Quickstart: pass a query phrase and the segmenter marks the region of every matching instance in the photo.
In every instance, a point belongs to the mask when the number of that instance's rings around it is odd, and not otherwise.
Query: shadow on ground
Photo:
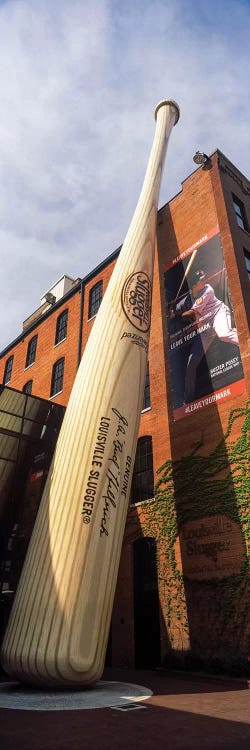
[[[204,750],[250,750],[249,697],[247,681],[240,679],[231,680],[191,675],[184,675],[160,672],[139,672],[105,670],[104,679],[143,685],[154,691],[152,697],[142,703],[143,708],[122,711],[111,708],[79,711],[53,712],[0,710],[0,728],[1,750],[93,750],[152,750]]]

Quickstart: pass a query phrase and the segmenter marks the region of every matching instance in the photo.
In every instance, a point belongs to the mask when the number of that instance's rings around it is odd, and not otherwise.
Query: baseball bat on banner
[[[155,107],[156,131],[142,190],[134,215],[90,335],[78,370],[64,418],[7,628],[2,649],[2,662],[5,670],[20,681],[47,686],[75,686],[91,684],[98,680],[103,672],[122,542],[129,498],[144,387],[151,313],[151,297],[158,198],[166,148],[172,128],[179,120],[179,108],[173,100],[163,100]]]
[[[181,290],[194,262],[197,252],[199,248],[196,248],[193,252],[187,266],[185,271],[179,288],[175,298],[174,301],[175,303],[178,298]]]

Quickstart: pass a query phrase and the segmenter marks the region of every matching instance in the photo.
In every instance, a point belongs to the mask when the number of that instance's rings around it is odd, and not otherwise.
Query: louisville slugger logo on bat
[[[149,331],[150,326],[151,312],[152,284],[147,274],[143,271],[139,271],[139,272],[131,274],[125,282],[122,292],[122,306],[125,314],[128,319],[137,330],[145,333]]]
[[[47,480],[3,644],[3,663],[6,671],[20,680],[36,684],[67,686],[93,683],[99,678],[103,670],[131,484],[145,380],[149,336],[157,208],[161,177],[168,138],[179,116],[178,106],[170,100],[165,100],[156,107],[157,126],[143,186],[136,210],[85,348],[66,410],[50,472]]]

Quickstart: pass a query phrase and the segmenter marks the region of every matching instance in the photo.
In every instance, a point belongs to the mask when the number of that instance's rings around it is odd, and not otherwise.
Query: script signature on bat
[[[128,425],[128,421],[116,408],[112,408],[112,411],[116,418],[115,435],[112,445],[112,452],[108,459],[109,466],[106,472],[106,479],[107,481],[104,493],[102,496],[104,502],[103,511],[100,528],[100,536],[109,536],[108,525],[108,521],[112,508],[116,508],[120,489],[121,479],[121,465],[124,449],[126,432]]]

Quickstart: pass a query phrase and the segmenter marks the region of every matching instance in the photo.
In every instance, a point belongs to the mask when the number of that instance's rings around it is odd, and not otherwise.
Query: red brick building
[[[145,388],[145,400],[140,423],[138,448],[112,621],[109,655],[112,664],[123,666],[152,666],[176,661],[240,668],[246,661],[250,650],[249,617],[249,599],[247,595],[247,579],[249,468],[249,410],[247,401],[250,381],[249,334],[250,312],[249,284],[250,276],[250,183],[218,149],[192,174],[183,182],[181,192],[158,211],[157,248],[155,263],[148,376]],[[41,305],[24,323],[22,332],[1,354],[0,381],[9,386],[66,406],[80,359],[96,314],[116,261],[119,248],[84,279],[61,278],[42,298]],[[224,306],[224,313],[232,315],[231,328],[236,334],[220,335],[219,326],[211,336],[206,357],[206,373],[196,344],[210,325],[208,313],[204,313],[205,283],[212,287]],[[203,326],[187,311],[186,326],[180,320],[181,305],[186,304],[190,280],[195,271],[205,278],[195,299],[197,309],[201,305]],[[187,387],[194,393],[192,399],[184,398]]]

